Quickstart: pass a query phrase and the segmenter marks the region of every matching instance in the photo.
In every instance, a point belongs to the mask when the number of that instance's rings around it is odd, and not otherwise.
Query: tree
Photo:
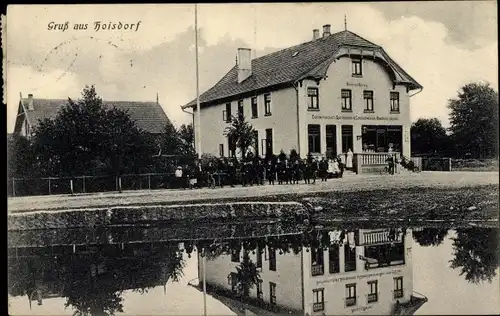
[[[493,157],[498,157],[498,112],[499,108],[498,99],[498,92],[489,86],[489,84],[479,83],[471,83],[462,87],[458,94],[458,98],[449,100],[448,107],[451,111],[450,116],[450,120],[452,137],[456,146],[457,154],[461,156],[469,154],[476,158]]]
[[[178,130],[177,132],[180,139],[180,143],[181,149],[182,154],[188,156],[193,156],[197,153],[195,153],[194,144],[194,132],[193,125],[191,124],[185,125],[187,124],[182,124]]]
[[[466,280],[472,283],[477,283],[486,281],[491,282],[496,275],[496,269],[500,266],[500,262],[498,257],[500,250],[498,239],[498,230],[491,228],[472,228],[468,229],[457,229],[456,236],[453,240],[454,257],[450,262],[453,269],[461,269],[460,275],[465,275]]]
[[[237,273],[236,272],[237,284],[237,290],[240,295],[244,297],[248,297],[251,289],[255,286],[260,282],[260,275],[258,270],[256,266],[249,258],[248,254],[246,252],[243,257],[243,261],[236,267]]]
[[[14,135],[8,139],[7,148],[7,153],[8,173],[9,177],[33,177],[35,171],[34,166],[36,162],[34,153],[31,142],[25,137],[16,135]]]
[[[225,128],[224,134],[227,138],[232,140],[241,151],[241,157],[245,159],[248,148],[253,145],[259,145],[255,144],[255,130],[251,124],[247,122],[245,118],[242,114],[237,114],[239,115],[231,117],[231,125]]]
[[[413,231],[412,234],[413,238],[419,245],[424,247],[431,246],[437,246],[441,244],[448,233],[448,229],[429,228],[425,228],[420,231]]]
[[[414,153],[423,154],[441,154],[445,153],[449,145],[449,137],[446,133],[446,129],[442,125],[440,121],[436,118],[425,119],[427,118],[421,118],[412,124],[411,129],[411,148]]]
[[[83,89],[81,100],[75,101],[69,98],[66,105],[61,108],[55,118],[41,120],[35,131],[34,144],[38,166],[45,175],[60,176],[76,176],[92,174],[111,174],[136,173],[147,170],[152,164],[152,157],[155,152],[154,140],[149,134],[138,128],[130,118],[128,113],[114,107],[110,108],[104,105],[101,98],[97,95],[94,86],[87,86]]]

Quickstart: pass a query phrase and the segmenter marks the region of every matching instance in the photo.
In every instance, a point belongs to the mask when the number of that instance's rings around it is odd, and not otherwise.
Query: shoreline
[[[354,175],[339,179],[331,179],[327,182],[318,181],[314,184],[308,185],[302,183],[297,185],[268,185],[248,187],[237,186],[233,188],[229,187],[211,189],[205,188],[190,190],[150,190],[96,193],[73,195],[55,195],[16,197],[10,197],[7,202],[9,215],[20,212],[33,211],[59,210],[112,207],[117,206],[132,206],[163,205],[197,203],[209,203],[215,201],[294,201],[300,196],[331,194],[378,190],[387,191],[405,189],[415,190],[432,188],[437,189],[456,189],[473,188],[479,186],[492,185],[498,187],[498,172],[424,172],[416,174],[400,174],[392,176],[368,175]]]
[[[316,224],[326,225],[352,222],[393,223],[419,224],[426,221],[447,224],[481,223],[498,224],[499,195],[498,186],[491,184],[460,187],[418,187],[395,189],[384,189],[357,191],[333,191],[310,193],[294,193],[260,197],[232,198],[194,202],[189,200],[159,204],[109,206],[89,208],[48,210],[39,210],[11,213],[8,217],[8,231],[23,230],[60,229],[89,227],[94,228],[102,227],[153,226],[183,223],[193,225],[201,223],[208,224],[218,222],[230,224],[235,223],[262,221],[276,221],[289,224],[301,224],[307,219]]]

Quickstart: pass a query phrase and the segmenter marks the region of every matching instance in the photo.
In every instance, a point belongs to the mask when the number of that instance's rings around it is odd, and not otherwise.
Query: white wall
[[[329,274],[328,249],[324,254],[324,262],[325,272],[323,276],[312,276],[310,267],[311,263],[311,252],[304,251],[304,282],[305,314],[316,315],[326,314],[331,315],[363,314],[368,315],[389,315],[396,301],[393,297],[393,289],[394,277],[403,276],[403,283],[404,297],[398,300],[402,303],[410,299],[413,288],[413,271],[411,254],[412,242],[412,235],[410,230],[405,237],[405,264],[403,265],[365,270],[364,265],[364,261],[359,258],[359,255],[364,255],[364,247],[360,246],[356,247],[357,260],[356,264],[357,268],[356,271],[348,272],[344,272],[344,253],[343,246],[340,247],[340,273],[333,274]],[[313,289],[324,288],[325,311],[313,313]],[[356,289],[357,301],[355,306],[345,307],[345,285],[351,283],[356,283]],[[367,296],[369,292],[369,288],[367,282],[373,280],[378,280],[378,291],[379,295],[378,302],[371,303],[367,303]]]
[[[264,94],[257,95],[258,109],[258,118],[252,118],[251,111],[251,97],[243,99],[244,115],[246,119],[259,133],[259,151],[262,156],[262,139],[265,139],[265,130],[271,128],[273,131],[273,152],[278,155],[282,148],[287,154],[292,148],[296,149],[298,145],[297,121],[296,108],[296,90],[292,87],[270,92],[271,96],[271,116],[265,116],[264,103]],[[202,149],[203,152],[219,156],[219,144],[224,144],[224,155],[228,157],[229,153],[227,139],[223,134],[225,129],[229,124],[223,121],[223,112],[226,108],[226,103],[206,107],[201,109]],[[234,117],[237,114],[238,104],[238,98],[231,102],[231,112]]]
[[[302,310],[302,293],[301,264],[301,254],[286,253],[280,254],[279,250],[276,250],[276,271],[269,271],[269,260],[266,260],[267,248],[262,257],[262,268],[260,275],[263,282],[263,298],[265,302],[270,302],[270,287],[269,282],[276,283],[276,304],[292,309],[298,310]],[[206,260],[206,278],[207,284],[212,284],[230,290],[231,286],[228,282],[228,275],[232,272],[237,272],[236,268],[239,264],[231,261],[231,255],[223,255],[213,260]],[[251,289],[250,296],[257,298],[257,287]],[[256,264],[256,255],[250,252],[250,259]],[[202,280],[201,259],[199,261],[199,270],[200,280]],[[243,251],[240,252],[240,260],[243,260]]]
[[[302,127],[304,132],[300,143],[307,147],[307,124],[321,124],[321,149],[323,154],[326,150],[326,125],[337,125],[337,150],[339,154],[342,148],[341,141],[341,125],[353,125],[353,141],[354,145],[353,152],[362,152],[362,140],[357,140],[356,136],[361,135],[361,125],[403,125],[403,138],[402,143],[404,155],[410,156],[410,147],[409,130],[411,125],[408,93],[405,86],[397,85],[393,90],[393,84],[386,70],[379,64],[368,58],[363,58],[362,69],[363,76],[360,78],[352,76],[350,57],[344,56],[332,63],[327,72],[327,79],[321,81],[319,85],[314,81],[308,80],[303,82],[301,103]],[[307,111],[307,87],[319,87],[319,111]],[[352,93],[352,112],[341,112],[341,89],[350,89]],[[364,113],[364,107],[363,90],[371,90],[374,94],[374,113]],[[400,114],[390,113],[390,91],[399,91],[400,101]],[[361,116],[377,118],[376,120],[358,118]],[[316,118],[319,116],[327,118]]]

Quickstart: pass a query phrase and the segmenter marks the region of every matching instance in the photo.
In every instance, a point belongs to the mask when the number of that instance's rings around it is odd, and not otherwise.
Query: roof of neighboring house
[[[325,76],[328,65],[332,62],[331,57],[342,47],[355,47],[373,49],[380,52],[388,64],[399,76],[399,81],[406,84],[413,90],[423,87],[409,75],[387,55],[381,47],[350,31],[342,31],[323,38],[317,39],[288,48],[255,59],[251,61],[252,75],[241,83],[237,83],[237,69],[236,65],[218,82],[210,89],[200,95],[200,103],[208,103],[257,90],[294,82],[306,78],[321,78]],[[181,107],[185,108],[196,105],[196,99]]]
[[[158,103],[154,102],[117,101],[103,101],[104,104],[110,107],[114,106],[119,109],[127,111],[133,121],[135,121],[137,127],[151,133],[162,133],[166,124],[170,121],[166,114]],[[58,110],[63,106],[67,104],[68,100],[62,99],[43,99],[33,98],[33,106],[34,110],[28,110],[28,98],[23,98],[22,101],[27,112],[26,113],[32,128],[35,128],[38,124],[38,120],[46,118],[53,119],[57,116]]]

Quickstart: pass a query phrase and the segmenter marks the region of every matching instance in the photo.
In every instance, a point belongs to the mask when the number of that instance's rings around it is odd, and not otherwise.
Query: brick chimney
[[[240,83],[252,75],[251,62],[251,49],[247,48],[238,48],[237,59],[238,82],[239,83]]]
[[[330,24],[327,24],[323,26],[323,38],[330,36],[331,32],[330,30],[331,26]]]
[[[28,94],[28,98],[27,105],[29,111],[33,111],[34,109],[33,94]]]
[[[320,36],[319,29],[314,29],[313,32],[313,40],[317,40]]]

